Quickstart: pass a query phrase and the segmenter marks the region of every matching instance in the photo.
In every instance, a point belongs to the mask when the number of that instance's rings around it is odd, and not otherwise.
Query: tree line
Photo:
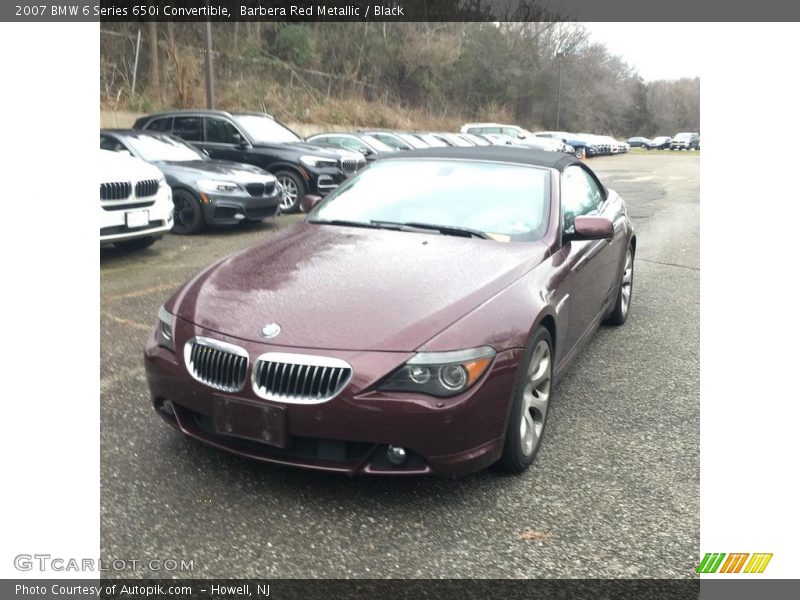
[[[221,108],[263,110],[291,120],[321,119],[333,123],[389,126],[393,112],[408,111],[454,127],[466,120],[505,120],[533,129],[557,129],[614,135],[618,137],[671,135],[680,130],[699,131],[699,79],[644,81],[633,67],[593,40],[581,24],[557,22],[523,23],[280,23],[238,22],[212,24],[218,103]],[[204,106],[202,58],[203,23],[104,23],[101,38],[101,101],[116,108],[139,109]],[[137,91],[130,93],[133,39],[138,31],[141,36]]]

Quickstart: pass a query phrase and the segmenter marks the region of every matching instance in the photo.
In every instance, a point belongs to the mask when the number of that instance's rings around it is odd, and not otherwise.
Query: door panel
[[[610,264],[613,259],[613,241],[605,240],[573,240],[565,243],[561,249],[571,272],[572,288],[570,299],[570,317],[566,335],[566,346],[571,349],[581,340],[589,329],[595,325],[601,312],[606,309],[610,280]],[[563,229],[566,235],[572,231],[575,216],[600,214],[605,202],[604,191],[597,181],[581,166],[576,165],[566,168],[561,177],[561,205]]]

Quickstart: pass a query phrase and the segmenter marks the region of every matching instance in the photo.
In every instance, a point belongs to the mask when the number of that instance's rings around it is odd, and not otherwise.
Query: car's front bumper
[[[174,208],[171,188],[167,185],[162,185],[153,200],[132,198],[130,201],[101,202],[100,213],[100,245],[150,236],[159,236],[166,232],[170,231],[173,225],[173,214]],[[128,213],[147,211],[147,225],[129,227]]]
[[[318,195],[323,197],[330,193],[349,177],[338,168],[324,168],[314,169],[303,166],[300,169],[306,182],[310,194]]]
[[[244,193],[240,195],[203,193],[201,199],[206,222],[215,225],[229,225],[244,221],[256,221],[275,216],[280,212],[281,194],[276,190],[271,196],[252,196]]]
[[[185,435],[238,455],[266,462],[351,474],[409,475],[418,474],[460,475],[480,470],[496,462],[501,455],[512,393],[522,349],[500,352],[483,378],[465,393],[450,399],[404,393],[375,392],[375,383],[404,363],[413,353],[339,351],[331,352],[272,346],[228,337],[202,330],[180,319],[175,319],[175,339],[184,341],[196,335],[203,335],[247,349],[250,359],[247,383],[241,391],[233,393],[219,392],[194,379],[185,367],[182,343],[175,354],[157,345],[154,332],[149,336],[144,353],[147,378],[153,403],[158,413]],[[323,355],[343,359],[353,366],[353,378],[339,395],[322,404],[289,404],[265,400],[256,395],[249,382],[254,358],[267,351]],[[282,448],[221,434],[215,426],[215,409],[226,400],[236,406],[273,407],[284,413],[286,445]],[[399,466],[391,465],[386,454],[389,445],[404,447],[408,454],[408,462]]]

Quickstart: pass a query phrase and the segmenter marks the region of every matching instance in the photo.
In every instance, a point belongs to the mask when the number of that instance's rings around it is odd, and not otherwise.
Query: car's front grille
[[[129,198],[131,194],[131,182],[110,182],[100,184],[100,198],[103,200],[121,200]]]
[[[234,345],[203,337],[195,337],[187,342],[184,349],[184,355],[186,366],[190,374],[197,380],[211,387],[222,391],[233,392],[241,390],[245,385],[248,363],[248,354],[244,349]]]
[[[343,173],[347,175],[351,175],[357,171],[359,166],[359,161],[354,159],[341,159],[341,169]]]
[[[137,181],[135,188],[136,196],[140,198],[146,197],[153,196],[157,193],[159,186],[158,180],[154,179],[147,180]]]
[[[284,353],[265,353],[257,359],[254,366],[253,387],[256,394],[265,399],[289,403],[310,404],[322,403],[330,400],[340,393],[349,382],[352,375],[352,367],[343,360],[327,357]]]
[[[249,194],[254,197],[269,196],[273,195],[275,188],[275,183],[251,183],[244,185]]]

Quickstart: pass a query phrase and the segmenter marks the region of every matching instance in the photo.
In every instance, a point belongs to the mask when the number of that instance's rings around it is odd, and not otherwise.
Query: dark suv
[[[187,141],[204,150],[211,158],[251,164],[267,170],[275,176],[283,194],[281,212],[298,212],[300,201],[305,194],[325,195],[337,187],[344,179],[364,166],[366,161],[361,155],[305,143],[297,134],[266,113],[230,113],[222,111],[192,110],[166,112],[140,117],[133,128],[170,133]]]

